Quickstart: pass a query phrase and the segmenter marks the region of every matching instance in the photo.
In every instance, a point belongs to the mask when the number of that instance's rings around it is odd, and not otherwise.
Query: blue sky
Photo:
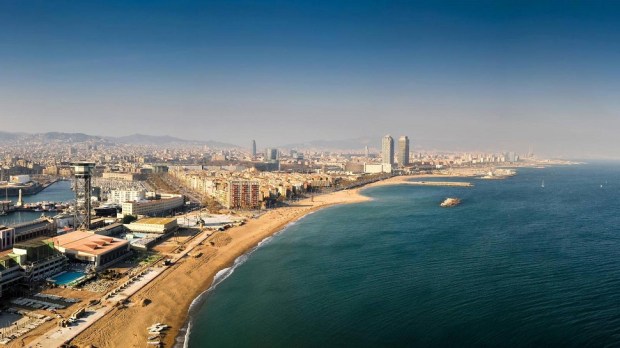
[[[0,3],[0,128],[9,131],[74,131],[100,135],[167,134],[201,140],[213,139],[246,145],[251,138],[266,146],[308,140],[408,134],[416,147],[443,149],[526,151],[529,146],[546,155],[617,157],[619,120],[617,96],[620,73],[620,2],[584,1],[120,1],[4,1]]]

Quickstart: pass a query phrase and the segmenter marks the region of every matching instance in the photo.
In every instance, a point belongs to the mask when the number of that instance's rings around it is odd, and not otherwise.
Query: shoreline
[[[192,307],[201,303],[205,295],[227,277],[220,281],[216,276],[224,270],[234,267],[237,259],[252,252],[260,247],[264,241],[285,230],[288,226],[317,211],[337,205],[361,203],[371,201],[363,192],[369,188],[405,184],[412,179],[429,178],[471,177],[473,174],[460,172],[449,174],[422,174],[403,176],[396,176],[352,189],[324,194],[298,201],[293,205],[268,211],[255,219],[248,220],[245,225],[234,227],[224,232],[216,232],[205,241],[213,241],[215,236],[222,235],[230,237],[224,245],[196,245],[192,250],[203,254],[200,258],[184,257],[130,298],[132,305],[124,309],[114,309],[72,339],[71,343],[79,347],[84,347],[92,345],[99,347],[136,346],[143,346],[147,337],[145,328],[156,322],[162,322],[172,326],[162,341],[166,347],[185,347],[191,329]],[[145,298],[152,302],[146,306],[138,306]],[[118,328],[123,328],[123,334],[119,334]]]
[[[289,227],[294,225],[296,222],[301,220],[314,213],[315,212],[310,212],[296,220],[289,222],[285,227],[266,237],[254,247],[236,258],[230,266],[220,270],[216,273],[210,286],[199,294],[191,303],[187,311],[187,318],[184,325],[180,328],[175,340],[174,348],[183,348],[188,347],[189,338],[191,334],[192,323],[195,318],[193,315],[199,311],[199,307],[206,301],[209,294],[220,284],[230,276],[237,267],[245,263],[254,252],[280,234],[285,232]]]
[[[99,347],[134,346],[143,346],[147,337],[145,328],[156,322],[162,322],[172,326],[162,341],[166,347],[183,347],[191,320],[191,307],[193,303],[201,303],[199,297],[209,292],[219,272],[234,265],[235,260],[259,247],[259,243],[285,230],[287,226],[319,210],[337,205],[367,202],[373,199],[361,193],[369,188],[405,184],[411,179],[426,178],[443,178],[466,177],[471,175],[460,171],[447,174],[421,174],[402,176],[396,176],[352,189],[324,194],[301,200],[292,205],[271,210],[255,219],[248,220],[245,225],[232,228],[224,232],[215,233],[205,241],[213,241],[215,236],[223,234],[231,237],[230,241],[223,245],[211,246],[205,243],[205,246],[197,246],[193,249],[204,254],[199,259],[184,257],[130,298],[132,305],[124,309],[114,309],[70,341],[78,347],[86,347],[92,345]],[[137,304],[148,298],[152,302],[147,306],[141,307]],[[179,293],[178,289],[184,289],[183,294]]]
[[[377,187],[411,184],[411,179],[430,178],[445,178],[470,177],[464,174],[456,175],[430,174],[417,174],[413,175],[394,176],[387,179],[370,183],[366,185],[347,191],[354,192],[362,200],[358,201],[352,201],[322,205],[309,211],[305,214],[285,224],[282,228],[277,230],[260,241],[257,245],[236,257],[230,266],[222,269],[216,273],[210,286],[195,297],[187,310],[187,317],[183,326],[178,330],[173,347],[176,348],[184,348],[188,347],[189,340],[191,333],[191,326],[194,319],[192,311],[196,310],[196,306],[203,304],[206,300],[209,293],[214,290],[217,286],[231,275],[236,267],[244,263],[247,259],[237,262],[242,257],[250,255],[262,246],[264,242],[268,241],[279,234],[285,232],[287,228],[304,218],[316,212],[329,207],[346,204],[351,204],[372,201],[373,199],[363,194],[366,189]],[[221,272],[225,272],[222,278],[216,278]],[[337,192],[346,192],[346,190]]]
[[[173,347],[179,344],[177,340],[180,334],[184,334],[190,319],[190,307],[194,301],[200,302],[198,298],[209,290],[214,283],[215,277],[219,272],[232,266],[239,257],[247,254],[258,246],[263,241],[284,230],[289,225],[316,211],[336,205],[360,203],[372,200],[359,192],[369,187],[377,186],[390,179],[385,180],[350,190],[346,190],[315,196],[313,201],[309,198],[296,202],[295,205],[270,210],[256,219],[248,220],[245,225],[231,228],[225,232],[217,232],[207,239],[207,243],[220,234],[232,237],[229,242],[222,246],[198,245],[193,249],[204,254],[199,258],[183,258],[130,298],[132,305],[124,309],[114,309],[74,338],[71,342],[80,348],[92,345],[99,347],[134,346],[143,346],[147,337],[145,328],[156,322],[164,322],[172,327],[162,341],[166,347]],[[146,298],[152,300],[150,304],[142,307],[137,304]],[[126,334],[119,334],[118,328],[122,328]]]

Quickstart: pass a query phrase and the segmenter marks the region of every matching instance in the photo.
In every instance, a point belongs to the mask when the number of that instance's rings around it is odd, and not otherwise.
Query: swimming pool
[[[63,272],[52,277],[48,279],[58,285],[66,285],[71,283],[85,276],[85,273],[81,272],[71,271],[66,271],[68,272]]]

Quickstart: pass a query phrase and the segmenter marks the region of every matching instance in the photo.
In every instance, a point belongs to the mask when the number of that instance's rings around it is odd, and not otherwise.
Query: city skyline
[[[25,1],[0,3],[0,75],[0,119],[3,131],[31,133],[53,131],[122,136],[138,133],[171,136],[195,140],[216,140],[246,146],[249,138],[267,146],[322,140],[379,138],[386,133],[411,135],[422,147],[459,151],[526,149],[531,146],[543,156],[606,158],[618,157],[614,149],[620,146],[614,131],[619,127],[618,104],[612,92],[618,88],[618,50],[620,4],[609,1],[563,3],[559,1],[523,2],[373,2],[254,2],[240,1],[203,3],[154,1],[150,6],[113,1],[102,4],[81,2],[31,3]]]

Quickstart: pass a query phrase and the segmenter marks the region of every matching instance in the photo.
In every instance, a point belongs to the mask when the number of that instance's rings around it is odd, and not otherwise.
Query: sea
[[[573,166],[517,169],[517,175],[506,180],[454,179],[471,181],[475,187],[423,187],[408,185],[374,187],[364,191],[373,201],[327,208],[301,219],[237,260],[233,266],[219,273],[215,285],[196,300],[190,311],[190,322],[183,345],[191,347],[525,347],[620,347],[620,162],[600,162]],[[458,206],[444,209],[438,205],[447,197],[459,197],[463,202]]]
[[[75,199],[75,194],[71,189],[71,181],[57,181],[38,193],[34,195],[23,196],[24,203],[31,203],[48,201],[49,202],[69,202]],[[58,212],[39,212],[22,211],[11,213],[5,216],[0,216],[0,225],[11,225],[23,222],[31,221],[41,217],[42,214],[48,216],[53,216],[58,214]],[[14,203],[17,201],[17,197],[9,197]],[[0,191],[0,199],[4,200],[3,193],[4,192]]]

